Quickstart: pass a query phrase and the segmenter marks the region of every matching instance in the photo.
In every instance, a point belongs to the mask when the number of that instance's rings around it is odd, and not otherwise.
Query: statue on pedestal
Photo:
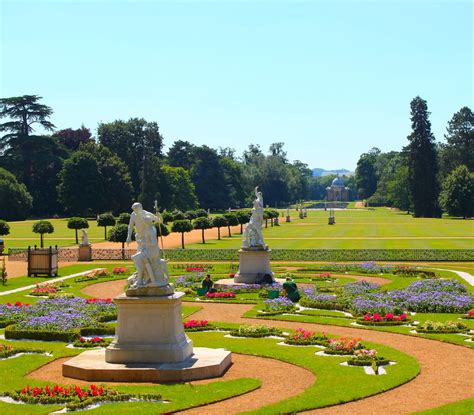
[[[266,250],[267,248],[266,244],[264,243],[262,229],[264,221],[264,210],[263,197],[262,192],[258,192],[258,187],[255,188],[255,194],[256,198],[253,203],[252,214],[249,223],[245,227],[243,234],[242,249],[259,249]]]
[[[86,230],[84,229],[82,229],[81,244],[83,246],[88,246],[89,244],[88,235]]]
[[[169,273],[167,267],[167,261],[160,259],[160,249],[158,243],[155,223],[161,224],[164,221],[158,211],[156,215],[143,209],[141,203],[133,203],[132,208],[133,212],[129,221],[127,243],[131,242],[132,233],[135,226],[136,241],[138,245],[136,254],[132,255],[132,259],[135,264],[137,270],[129,279],[129,285],[131,289],[137,289],[147,287],[165,287],[169,285]]]

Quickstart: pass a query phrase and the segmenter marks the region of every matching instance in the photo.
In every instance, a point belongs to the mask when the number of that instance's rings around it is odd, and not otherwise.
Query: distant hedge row
[[[276,261],[400,261],[474,261],[474,249],[467,250],[461,249],[337,249],[272,249],[271,254],[271,260]],[[171,261],[195,262],[212,261],[239,261],[238,249],[167,249],[164,256]],[[135,251],[130,249],[93,249],[93,260],[110,260],[129,259]],[[17,260],[26,260],[26,249],[10,249],[8,254]],[[59,248],[59,256],[61,260],[66,261],[76,260],[77,251],[74,256],[66,255],[71,251],[66,248]]]
[[[302,249],[298,250],[288,249],[272,249],[270,258],[274,261],[474,261],[474,250],[450,249],[368,249],[364,250],[360,249]],[[171,249],[166,251],[166,257],[172,261],[234,261],[238,260],[238,251],[231,249]]]

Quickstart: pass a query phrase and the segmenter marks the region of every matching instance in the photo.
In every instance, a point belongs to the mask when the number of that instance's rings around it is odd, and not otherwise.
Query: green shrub
[[[5,339],[28,339],[46,341],[52,341],[71,342],[79,338],[81,333],[79,329],[75,329],[69,332],[34,330],[17,330],[15,325],[10,325],[5,328]]]
[[[282,330],[276,327],[272,327],[256,325],[244,325],[230,331],[230,335],[238,337],[248,337],[257,338],[271,336],[282,336]]]

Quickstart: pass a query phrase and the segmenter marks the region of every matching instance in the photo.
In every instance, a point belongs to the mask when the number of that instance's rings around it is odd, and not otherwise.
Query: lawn
[[[448,218],[439,219],[423,218],[414,218],[403,213],[383,208],[372,210],[359,209],[340,211],[336,211],[336,225],[332,226],[327,224],[328,211],[309,210],[307,219],[298,219],[295,211],[291,211],[292,219],[291,223],[286,223],[284,218],[280,218],[280,226],[269,227],[263,230],[265,241],[271,248],[280,249],[433,249],[474,249],[474,221]],[[240,235],[234,234],[231,238],[225,237],[220,241],[214,240],[186,246],[190,248],[222,249],[231,248],[238,249],[241,245]]]

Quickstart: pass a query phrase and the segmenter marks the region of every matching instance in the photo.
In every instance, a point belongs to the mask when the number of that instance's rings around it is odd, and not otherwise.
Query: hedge
[[[270,252],[272,261],[474,261],[474,250],[451,249],[344,249],[274,249]],[[239,259],[238,250],[232,249],[171,249],[166,251],[166,257],[172,261],[236,261]]]
[[[80,329],[75,329],[69,332],[52,331],[42,330],[20,330],[16,329],[16,325],[10,325],[5,328],[5,339],[29,339],[45,341],[52,341],[71,342],[79,339],[80,335]]]

